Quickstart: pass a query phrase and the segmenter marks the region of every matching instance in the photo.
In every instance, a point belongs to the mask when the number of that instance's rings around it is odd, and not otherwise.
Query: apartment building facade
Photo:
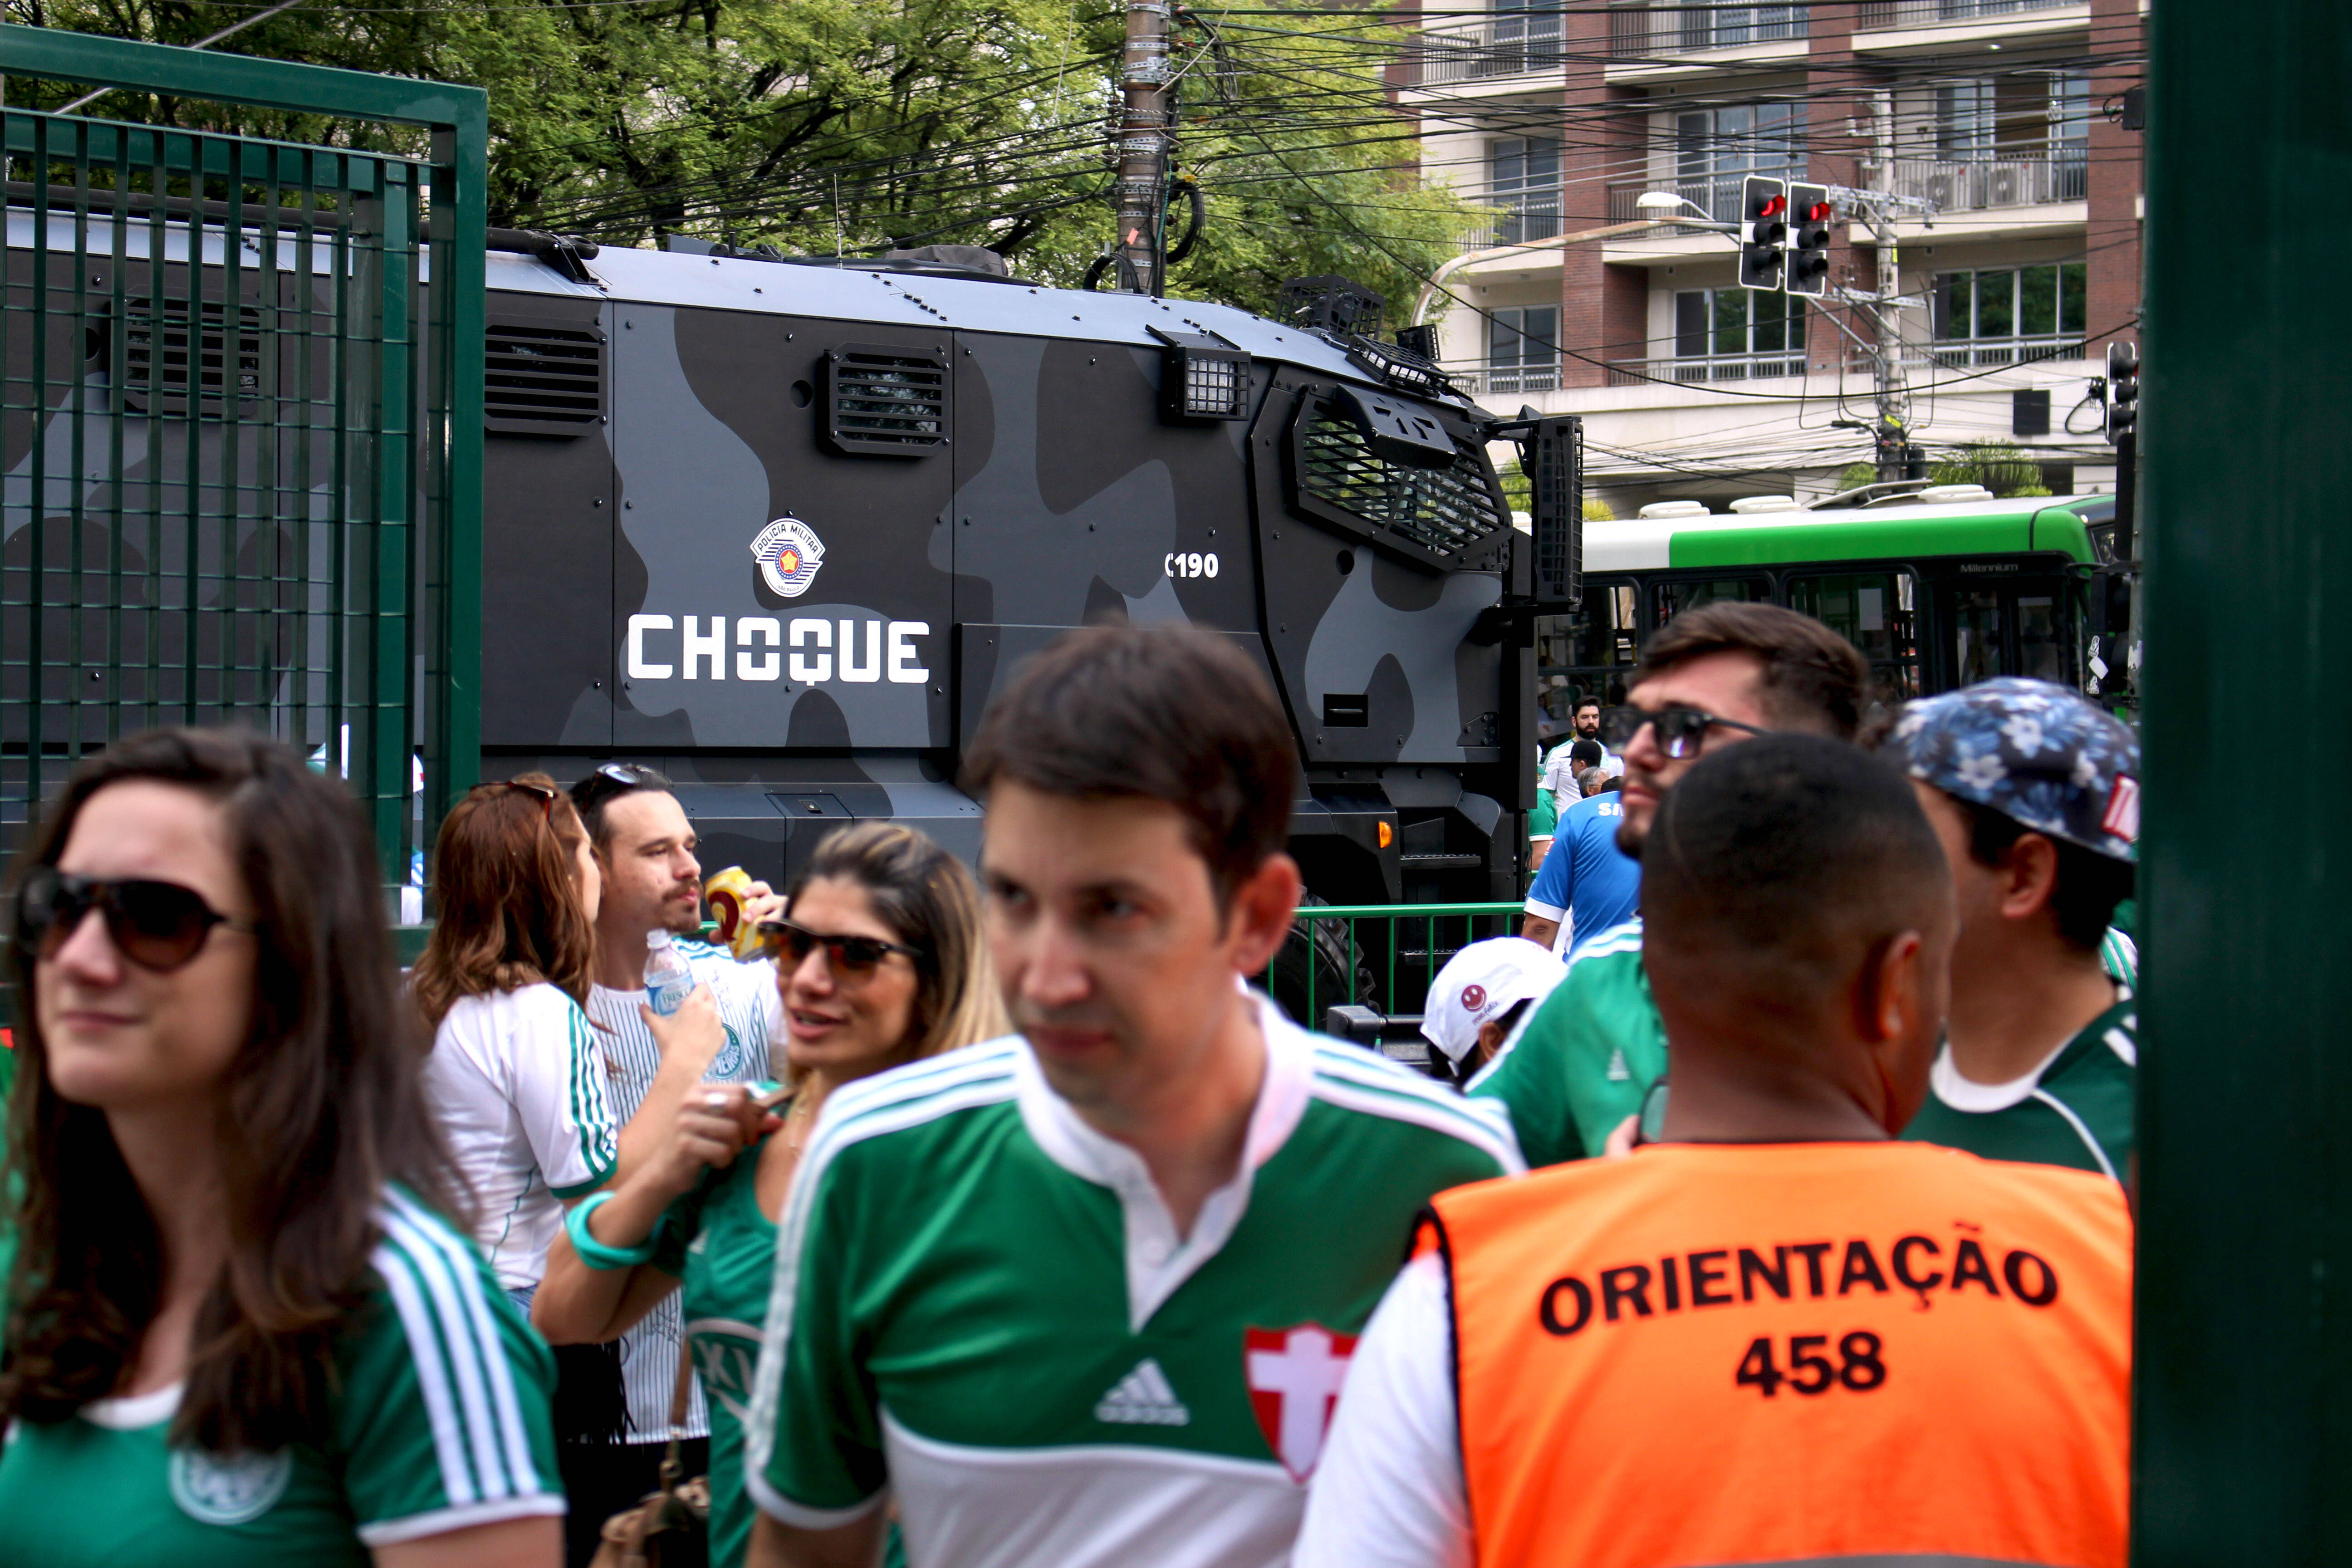
[[[1820,0],[1809,5],[1722,4],[1722,0],[1490,0],[1484,15],[1426,14],[1397,96],[1420,120],[1423,170],[1495,211],[1443,274],[1441,349],[1447,368],[1488,407],[1586,415],[1591,486],[1623,517],[1648,500],[1826,494],[1851,463],[1873,459],[1885,363],[1898,370],[1909,439],[1928,462],[1979,442],[2010,441],[2040,464],[2053,490],[2109,489],[2114,467],[2087,395],[2111,340],[2136,340],[2140,274],[2140,133],[2128,127],[2124,95],[2143,76],[2145,0]],[[1706,229],[1648,224],[1666,196],[1685,218],[1737,222],[1744,178],[1759,174],[1888,193],[1928,205],[1876,229],[1839,209],[1831,283],[1866,293],[1888,280],[1899,302],[1883,313],[1738,289],[1735,240]],[[2036,433],[2037,394],[2046,395],[2049,428]]]

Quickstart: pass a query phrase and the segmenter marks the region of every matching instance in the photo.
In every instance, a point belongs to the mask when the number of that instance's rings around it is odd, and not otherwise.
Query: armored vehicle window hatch
[[[115,338],[114,363],[122,407],[134,413],[222,418],[225,395],[231,386],[240,405],[267,395],[264,372],[270,362],[262,342],[262,311],[249,303],[238,306],[234,344],[230,344],[226,308],[220,300],[154,299],[142,296],[125,299]],[[198,401],[190,407],[191,389]]]
[[[845,344],[828,351],[824,359],[824,432],[829,444],[843,454],[919,458],[946,448],[950,442],[950,367],[945,353],[887,346]]]
[[[1458,452],[1441,423],[1434,416],[1416,410],[1401,400],[1344,385],[1339,388],[1339,406],[1348,414],[1375,454],[1388,461],[1417,468],[1449,469],[1454,466]]]
[[[1292,422],[1290,444],[1292,502],[1299,511],[1426,568],[1440,570],[1490,569],[1499,561],[1510,521],[1479,446],[1447,428],[1443,433],[1455,452],[1450,467],[1439,468],[1392,462],[1369,439],[1344,396],[1310,387]],[[1415,443],[1417,458],[1431,456]]]
[[[605,373],[604,333],[592,325],[571,326],[493,320],[486,323],[485,394],[486,429],[495,434],[574,437],[598,426],[603,412]]]
[[[1213,332],[1176,331],[1148,324],[1147,329],[1162,345],[1160,414],[1164,424],[1179,425],[1248,418],[1251,355]]]

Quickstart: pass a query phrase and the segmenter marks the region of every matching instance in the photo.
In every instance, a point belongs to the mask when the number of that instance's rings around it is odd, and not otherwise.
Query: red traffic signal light
[[[1798,184],[1789,187],[1789,201],[1795,220],[1788,247],[1785,288],[1792,294],[1817,297],[1826,293],[1832,210],[1827,189],[1822,185]]]
[[[1738,282],[1745,289],[1777,291],[1783,286],[1783,244],[1787,232],[1786,216],[1790,207],[1786,184],[1779,178],[1751,175],[1744,179],[1742,209],[1748,222],[1748,230],[1741,247]]]

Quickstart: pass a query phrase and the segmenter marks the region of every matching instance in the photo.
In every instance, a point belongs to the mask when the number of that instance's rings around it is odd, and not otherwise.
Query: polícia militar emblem
[[[808,589],[824,561],[824,548],[820,539],[806,523],[789,514],[768,524],[750,545],[768,586],[783,597],[797,598]]]

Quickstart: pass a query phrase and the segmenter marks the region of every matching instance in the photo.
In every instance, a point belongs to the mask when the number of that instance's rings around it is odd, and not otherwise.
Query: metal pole
[[[2326,284],[2352,255],[2352,205],[2324,194],[2352,161],[2343,0],[2164,0],[2150,16],[2142,416],[2148,448],[2139,519],[2146,577],[2146,835],[2141,847],[2139,1160],[2132,1555],[2139,1568],[2308,1568],[2352,1563],[2352,984],[2341,889],[2352,847],[2344,782],[2352,775],[2352,731],[2341,721],[2352,654],[2352,559],[2344,525],[2352,450],[2341,426],[2352,396],[2352,317],[2330,306]],[[2215,758],[2251,746],[2252,775],[2216,810]],[[2224,244],[2207,242],[2222,210],[2248,216]]]
[[[1908,478],[1910,409],[1906,375],[1902,363],[1897,300],[1900,293],[1899,248],[1893,216],[1885,205],[1873,201],[1864,208],[1876,242],[1878,285],[1871,308],[1877,344],[1874,358],[1876,416],[1874,431],[1881,482]]]
[[[1165,203],[1165,184],[1170,139],[1167,110],[1167,86],[1171,73],[1169,48],[1171,0],[1129,0],[1121,83],[1123,108],[1118,133],[1118,235],[1114,249],[1129,264],[1111,283],[1146,294],[1160,294],[1160,228]]]

